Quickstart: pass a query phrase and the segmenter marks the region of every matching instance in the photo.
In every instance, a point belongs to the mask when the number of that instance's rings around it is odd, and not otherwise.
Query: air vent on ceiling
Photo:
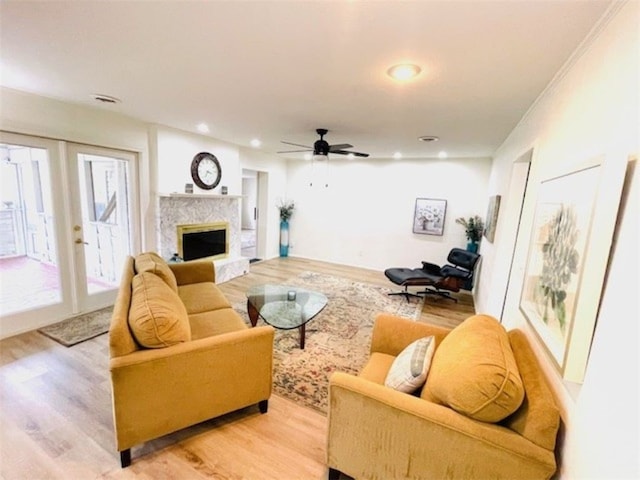
[[[107,95],[101,94],[93,94],[92,97],[93,99],[102,103],[116,104],[121,102],[121,100],[115,97]]]

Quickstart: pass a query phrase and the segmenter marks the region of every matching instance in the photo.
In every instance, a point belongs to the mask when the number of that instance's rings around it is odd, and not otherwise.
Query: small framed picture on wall
[[[447,201],[440,199],[417,198],[415,205],[413,225],[413,233],[419,234],[436,235],[441,236],[443,235]]]

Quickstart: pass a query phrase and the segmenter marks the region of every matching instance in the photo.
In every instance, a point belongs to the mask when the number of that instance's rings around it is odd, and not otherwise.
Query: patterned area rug
[[[415,319],[419,317],[424,300],[408,303],[402,296],[388,296],[389,288],[356,282],[342,278],[310,272],[304,272],[283,284],[321,292],[328,297],[327,306],[306,326],[306,343],[304,351],[299,349],[299,333],[297,329],[288,331],[276,330],[274,345],[274,389],[276,393],[326,414],[328,403],[328,379],[335,370],[356,374],[361,370],[368,358],[372,328],[376,314],[386,312]],[[233,307],[249,322],[245,304],[237,304]]]
[[[69,347],[108,332],[112,315],[113,307],[111,306],[97,311],[75,317],[53,324],[49,325],[38,330],[42,334],[68,347]]]

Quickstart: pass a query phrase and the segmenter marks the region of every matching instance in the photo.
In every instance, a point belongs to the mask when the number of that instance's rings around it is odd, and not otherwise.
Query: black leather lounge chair
[[[447,260],[450,264],[440,266],[427,262],[422,262],[422,268],[411,269],[407,268],[392,268],[385,270],[384,274],[390,281],[405,288],[401,292],[390,292],[389,295],[403,295],[409,303],[411,297],[418,297],[425,295],[434,294],[457,301],[449,292],[457,292],[461,289],[470,290],[472,286],[472,281],[475,267],[481,255],[454,247],[449,253]],[[425,286],[425,290],[414,293],[408,291],[408,287],[417,287]]]

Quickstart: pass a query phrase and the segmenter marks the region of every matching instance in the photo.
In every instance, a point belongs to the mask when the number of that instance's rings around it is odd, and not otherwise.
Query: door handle
[[[76,239],[75,242],[77,244],[81,244],[88,245],[88,242],[85,242],[81,239]]]

